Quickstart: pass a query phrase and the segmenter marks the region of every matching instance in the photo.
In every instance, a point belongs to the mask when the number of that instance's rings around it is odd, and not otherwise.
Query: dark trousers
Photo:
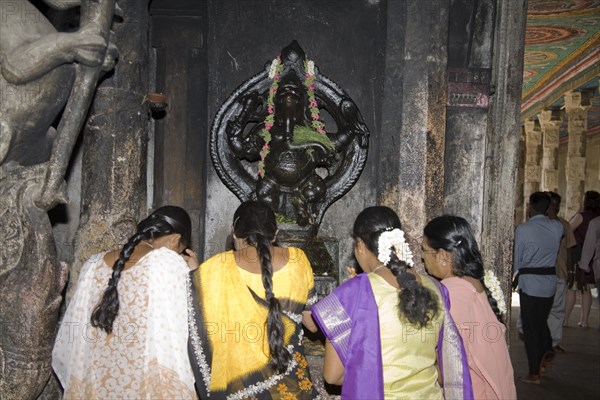
[[[522,290],[519,291],[520,297],[520,307],[523,329],[525,340],[525,348],[528,359],[530,375],[536,375],[540,373],[540,365],[545,353],[552,350],[552,340],[547,320],[553,304],[553,297],[539,297],[527,295]]]

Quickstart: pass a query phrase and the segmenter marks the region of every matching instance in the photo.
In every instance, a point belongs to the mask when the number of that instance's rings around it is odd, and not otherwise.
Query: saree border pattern
[[[243,399],[252,396],[256,395],[275,386],[275,384],[281,380],[284,376],[289,375],[292,371],[297,365],[297,363],[293,358],[289,364],[284,374],[276,374],[272,375],[267,379],[261,382],[259,382],[232,394],[226,397],[228,400],[232,400]],[[287,351],[293,354],[294,346],[292,345],[287,345]]]
[[[343,361],[346,359],[348,353],[349,347],[350,336],[352,328],[352,323],[350,318],[344,309],[342,304],[336,296],[327,296],[319,302],[319,309],[326,311],[319,314],[319,316],[323,319],[324,325],[328,327],[331,333],[330,342],[337,344],[338,349],[342,351]]]
[[[442,283],[433,278],[428,276],[428,277],[440,293],[443,303],[441,307],[444,314],[444,319],[438,342],[438,357],[442,359],[439,362],[443,383],[444,399],[463,399],[468,400],[473,399],[472,385],[467,361],[467,357],[461,336],[455,323],[450,314],[450,302],[448,290]]]
[[[207,362],[205,355],[202,350],[202,341],[198,333],[198,327],[196,323],[196,312],[193,305],[192,284],[189,274],[186,278],[186,283],[188,303],[188,324],[190,328],[190,337],[199,368],[200,368],[204,384],[208,394],[210,397],[210,388],[211,374],[210,367]]]

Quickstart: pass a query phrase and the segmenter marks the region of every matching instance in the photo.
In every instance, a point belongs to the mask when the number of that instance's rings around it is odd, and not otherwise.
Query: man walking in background
[[[519,225],[515,232],[514,261],[514,268],[518,275],[518,281],[522,321],[525,340],[525,346],[529,367],[529,375],[521,378],[522,382],[537,384],[541,383],[540,372],[543,362],[553,356],[552,341],[547,321],[553,302],[554,295],[556,291],[556,263],[560,242],[564,232],[562,224],[557,220],[550,219],[545,215],[550,205],[550,197],[544,192],[535,192],[529,196],[528,210],[529,220]]]

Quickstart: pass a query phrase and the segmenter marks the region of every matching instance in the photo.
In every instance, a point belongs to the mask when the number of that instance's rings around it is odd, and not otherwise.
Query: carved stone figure
[[[73,33],[59,33],[36,7],[24,0],[0,0],[0,217],[2,221],[0,230],[0,398],[30,399],[39,396],[51,374],[51,350],[54,339],[62,291],[66,282],[68,267],[58,262],[47,211],[57,204],[66,202],[64,177],[76,139],[83,125],[101,70],[113,69],[116,48],[108,43],[115,5],[115,0],[44,0],[48,6],[59,9],[81,6],[80,30]],[[62,111],[62,116],[56,129],[51,127]]]
[[[264,70],[241,85],[225,102],[217,114],[211,130],[211,156],[217,172],[226,185],[243,201],[252,198],[268,202],[280,216],[282,221],[300,225],[318,227],[326,209],[349,190],[356,182],[366,162],[369,132],[356,105],[340,87],[319,72],[318,68],[309,60],[297,42],[293,42],[283,49],[280,56],[265,66]],[[323,110],[331,117],[326,128],[321,120]]]

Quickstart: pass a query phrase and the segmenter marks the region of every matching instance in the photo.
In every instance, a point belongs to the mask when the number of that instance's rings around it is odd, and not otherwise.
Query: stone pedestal
[[[565,214],[568,219],[580,209],[585,189],[584,187],[586,159],[586,142],[587,120],[587,111],[590,107],[589,99],[583,94],[579,92],[569,92],[565,94],[565,108],[567,113],[568,123],[568,141],[566,171],[566,207]]]
[[[340,269],[339,254],[339,244],[337,238],[315,236],[311,229],[307,229],[293,225],[280,224],[277,243],[282,246],[290,246],[302,249],[306,254],[311,264],[313,270],[315,282],[315,290],[319,300],[332,292],[340,283],[341,277],[344,275]]]
[[[541,189],[545,191],[549,191],[558,192],[558,158],[559,136],[559,131],[562,120],[562,118],[559,110],[547,110],[538,114],[538,119],[541,127],[543,139],[542,140],[542,166]]]

